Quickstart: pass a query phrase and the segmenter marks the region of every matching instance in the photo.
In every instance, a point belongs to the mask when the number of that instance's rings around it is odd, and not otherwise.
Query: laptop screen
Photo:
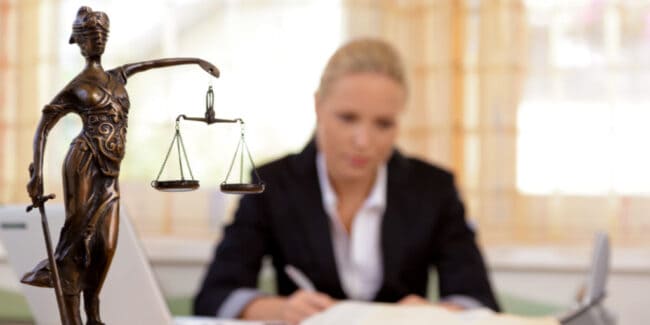
[[[592,259],[590,268],[588,275],[585,294],[581,302],[583,304],[589,304],[597,301],[605,295],[605,292],[609,270],[609,263],[610,249],[609,240],[607,234],[602,232],[596,234],[593,246]]]
[[[108,324],[173,324],[172,318],[135,231],[124,209],[121,209],[120,226],[117,250],[100,296],[102,320]],[[40,261],[47,258],[40,216],[37,210],[27,213],[24,206],[2,206],[0,210],[0,239],[6,250],[11,268],[18,277],[29,271]],[[60,324],[59,315],[54,290],[47,288],[39,288],[21,284],[20,287],[38,324]],[[63,204],[46,204],[46,209],[52,240],[52,244],[55,248],[61,227],[65,218]]]

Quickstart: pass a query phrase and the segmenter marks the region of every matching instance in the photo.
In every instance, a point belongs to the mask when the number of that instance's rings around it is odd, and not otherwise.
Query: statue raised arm
[[[134,74],[145,71],[150,69],[189,64],[197,64],[208,73],[217,78],[218,78],[220,73],[217,67],[210,63],[204,60],[195,58],[167,58],[165,59],[160,59],[140,62],[123,65],[121,68],[127,78]]]

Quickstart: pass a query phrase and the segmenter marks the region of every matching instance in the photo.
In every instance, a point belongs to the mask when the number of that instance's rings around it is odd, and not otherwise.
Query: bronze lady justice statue
[[[77,43],[86,61],[86,67],[45,107],[34,138],[34,159],[30,167],[31,178],[26,187],[35,207],[43,204],[42,162],[47,135],[60,118],[71,112],[79,114],[83,123],[83,130],[72,142],[63,166],[63,181],[66,218],[54,255],[61,277],[61,283],[67,314],[72,324],[82,324],[79,308],[81,291],[83,292],[87,324],[101,324],[99,309],[99,295],[117,245],[119,218],[119,192],[118,179],[121,161],[124,155],[129,105],[125,84],[130,76],[149,69],[185,64],[197,64],[210,74],[218,78],[219,70],[208,62],[194,58],[171,58],[127,64],[106,72],[101,65],[101,56],[104,51],[109,30],[109,20],[107,14],[81,6],[74,22],[70,43]],[[22,282],[33,286],[52,287],[53,282],[48,261],[46,258],[22,278]]]

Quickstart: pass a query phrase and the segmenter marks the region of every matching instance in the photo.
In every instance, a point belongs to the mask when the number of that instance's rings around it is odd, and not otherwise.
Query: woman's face
[[[102,55],[105,49],[106,44],[107,40],[107,34],[100,32],[95,32],[91,33],[88,33],[84,35],[76,36],[75,39],[76,43],[80,46],[81,52],[84,57],[97,57]]]
[[[386,162],[392,152],[398,129],[398,117],[404,108],[406,99],[406,92],[400,84],[386,76],[378,73],[353,73],[341,77],[333,82],[327,93],[320,97],[316,95],[317,135],[318,146],[325,156],[329,176],[335,180],[343,181],[370,180],[375,177],[378,166]]]

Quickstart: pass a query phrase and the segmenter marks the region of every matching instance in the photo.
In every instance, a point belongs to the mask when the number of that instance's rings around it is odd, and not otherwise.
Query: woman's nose
[[[366,126],[361,125],[356,128],[356,129],[354,133],[354,140],[353,138],[354,144],[358,147],[367,147],[370,143],[371,139],[370,128]]]

